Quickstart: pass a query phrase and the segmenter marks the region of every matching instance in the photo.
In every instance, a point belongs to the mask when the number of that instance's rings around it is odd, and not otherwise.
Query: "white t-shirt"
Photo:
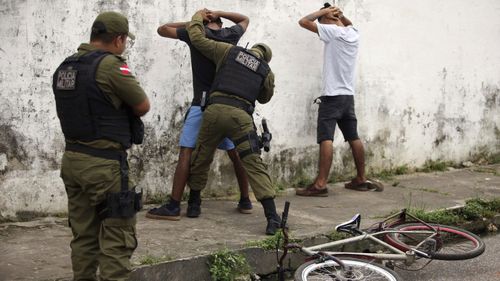
[[[317,23],[319,38],[325,43],[324,50],[323,81],[322,95],[332,96],[339,95],[354,95],[355,70],[355,66],[359,43],[359,35],[357,30],[353,26],[342,27],[332,24],[321,24]]]

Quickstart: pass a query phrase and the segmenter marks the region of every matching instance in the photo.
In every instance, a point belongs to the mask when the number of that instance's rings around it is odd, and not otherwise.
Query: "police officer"
[[[205,31],[203,25],[204,16],[208,11],[204,10],[196,13],[187,28],[191,42],[199,51],[216,64],[216,74],[210,92],[208,106],[203,115],[203,119],[196,146],[192,156],[190,175],[188,184],[192,190],[202,190],[206,185],[208,173],[217,146],[224,137],[229,137],[234,143],[248,175],[250,184],[256,197],[262,203],[267,221],[266,234],[273,235],[279,227],[281,220],[277,213],[274,201],[275,193],[271,180],[266,171],[266,166],[260,157],[259,141],[252,118],[255,101],[266,104],[271,98],[274,91],[274,75],[268,65],[272,55],[271,49],[267,45],[260,43],[255,45],[249,50],[229,44],[215,41],[205,37]]]
[[[142,142],[143,126],[139,117],[147,113],[150,107],[149,100],[121,56],[126,47],[127,37],[135,39],[129,31],[127,17],[115,12],[104,12],[97,16],[92,26],[90,42],[81,44],[77,52],[63,61],[54,74],[53,79],[53,87],[58,115],[66,142],[66,149],[62,160],[61,177],[65,185],[68,198],[68,219],[73,235],[71,243],[71,255],[74,280],[97,280],[96,271],[99,266],[100,280],[126,280],[131,270],[130,258],[137,245],[135,230],[136,221],[135,214],[140,208],[140,194],[136,193],[128,176],[128,167],[126,150],[134,143]]]
[[[191,64],[193,76],[193,99],[190,107],[186,115],[179,142],[180,149],[178,161],[175,171],[171,194],[168,202],[160,207],[149,210],[145,217],[154,219],[175,220],[180,220],[180,201],[189,176],[189,168],[191,156],[195,146],[202,119],[202,110],[215,75],[215,64],[200,53],[191,43],[185,27],[187,22],[168,23],[158,27],[158,33],[163,37],[180,40],[186,43],[189,47],[191,55]],[[235,12],[215,11],[207,15],[205,30],[207,36],[215,40],[229,43],[236,45],[246,30],[249,23],[249,17]],[[233,164],[241,195],[237,207],[239,212],[247,214],[252,213],[252,204],[249,198],[248,179],[240,159],[233,143],[227,137],[217,147],[226,151]],[[190,191],[186,216],[193,218],[198,217],[201,212],[201,200],[200,191]],[[221,16],[228,19],[236,24],[230,27],[222,28]]]

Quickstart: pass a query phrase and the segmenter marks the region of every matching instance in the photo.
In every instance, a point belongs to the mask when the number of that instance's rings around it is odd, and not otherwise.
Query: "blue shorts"
[[[191,106],[187,113],[185,120],[184,126],[183,126],[180,138],[179,146],[184,147],[191,148],[195,148],[198,135],[202,122],[203,113],[200,106]],[[224,138],[222,142],[219,144],[218,148],[224,150],[231,150],[235,148],[233,142],[228,138]]]

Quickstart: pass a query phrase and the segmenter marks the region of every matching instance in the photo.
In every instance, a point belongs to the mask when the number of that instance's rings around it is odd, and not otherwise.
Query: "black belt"
[[[208,105],[209,104],[222,104],[232,106],[243,110],[249,114],[250,115],[254,114],[253,113],[255,108],[251,105],[244,101],[233,98],[221,96],[212,96],[214,97],[210,97]]]
[[[85,154],[96,157],[119,161],[120,162],[121,182],[121,191],[128,191],[128,171],[127,154],[125,150],[117,150],[99,149],[76,143],[66,143],[66,151],[70,151],[77,152]]]

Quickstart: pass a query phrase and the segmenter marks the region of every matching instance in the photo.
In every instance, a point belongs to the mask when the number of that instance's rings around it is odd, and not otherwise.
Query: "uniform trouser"
[[[98,266],[100,271],[100,280],[127,280],[131,270],[130,258],[137,245],[135,230],[136,218],[125,219],[117,218],[107,218],[102,221],[97,217],[96,205],[104,201],[108,192],[119,192],[121,187],[120,180],[120,162],[113,160],[99,158],[75,152],[65,151],[62,162],[61,177],[64,182],[68,198],[68,217],[73,236],[71,243],[71,256],[74,280],[97,280],[96,273]],[[129,186],[133,186],[130,182]]]
[[[242,110],[228,105],[216,104],[212,104],[204,111],[202,124],[199,133],[195,150],[193,152],[191,159],[190,175],[188,181],[189,187],[193,190],[201,190],[205,187],[207,182],[209,169],[214,157],[215,150],[224,137],[227,137],[234,141],[246,136],[250,132],[255,130],[252,118],[249,114]],[[259,154],[253,153],[242,158],[241,160],[248,176],[250,184],[257,200],[269,198],[274,198],[275,194],[271,179],[267,172],[267,165],[264,164]],[[238,144],[236,148],[239,153],[250,148],[250,143],[247,141]]]

